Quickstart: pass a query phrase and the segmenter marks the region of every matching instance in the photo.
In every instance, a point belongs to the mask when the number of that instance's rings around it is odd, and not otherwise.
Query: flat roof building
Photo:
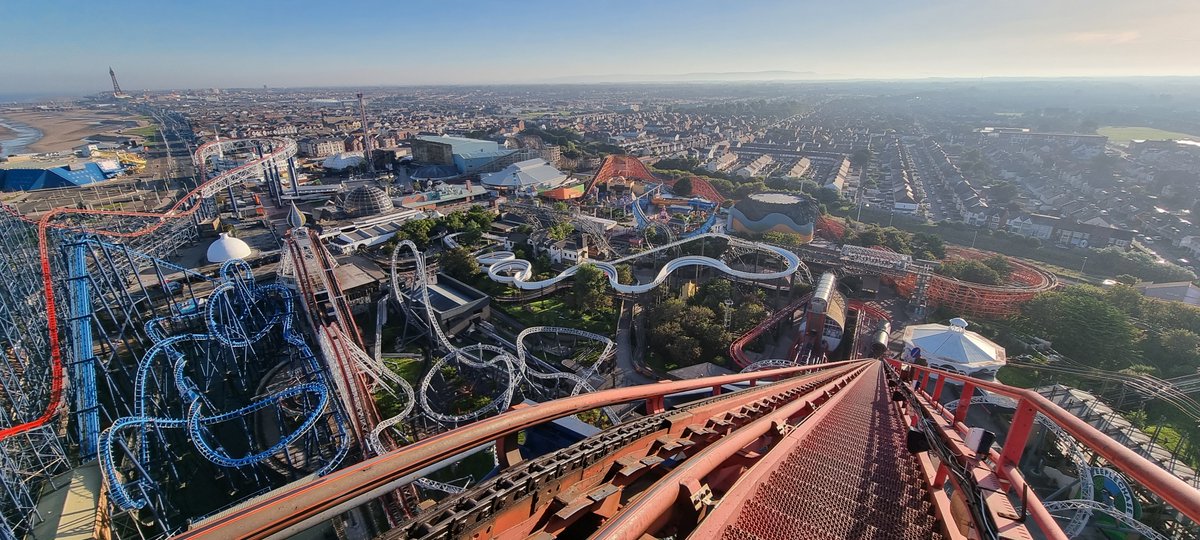
[[[1166,301],[1173,301],[1195,306],[1200,306],[1200,288],[1188,281],[1157,283],[1140,283],[1136,285],[1140,292],[1145,296]]]

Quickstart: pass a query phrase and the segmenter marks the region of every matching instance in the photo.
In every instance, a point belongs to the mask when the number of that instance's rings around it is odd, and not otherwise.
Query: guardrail
[[[1043,502],[1032,492],[1019,469],[1020,462],[1039,414],[1063,432],[1067,434],[1195,523],[1200,523],[1200,491],[1100,431],[1032,390],[1015,388],[999,383],[980,380],[963,375],[888,359],[893,368],[910,368],[915,391],[929,412],[941,416],[960,437],[969,429],[964,423],[977,388],[1015,401],[1015,411],[999,451],[990,450],[987,456],[996,475],[1003,480],[1008,494],[1026,500],[1025,507],[1041,530],[1052,538],[1067,538]],[[947,382],[962,383],[961,394],[953,410],[939,403]],[[939,469],[937,477],[944,482],[947,472],[944,462]]]
[[[521,430],[592,409],[645,399],[648,414],[663,412],[665,396],[712,387],[717,394],[723,385],[778,379],[826,369],[846,367],[856,362],[841,362],[813,366],[804,366],[743,374],[737,374],[675,382],[662,381],[656,384],[607,390],[545,402],[533,407],[521,407],[418,442],[303,484],[279,490],[247,507],[229,513],[181,534],[176,538],[257,538],[280,537],[296,533],[390,491],[399,483],[416,476],[425,468],[480,446],[495,443],[502,461],[509,450],[515,449],[517,433]]]

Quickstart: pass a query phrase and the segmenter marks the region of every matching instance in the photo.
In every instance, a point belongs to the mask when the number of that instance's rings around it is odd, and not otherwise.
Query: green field
[[[1124,144],[1132,140],[1154,140],[1177,139],[1185,139],[1200,140],[1200,136],[1192,135],[1176,132],[1172,132],[1149,127],[1109,126],[1105,126],[1098,129],[1097,133],[1108,137],[1111,142],[1118,144]]]

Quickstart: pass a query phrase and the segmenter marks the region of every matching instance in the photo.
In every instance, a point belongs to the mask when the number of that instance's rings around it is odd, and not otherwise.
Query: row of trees
[[[1012,266],[1004,255],[995,255],[982,260],[962,259],[945,261],[941,263],[937,269],[937,273],[953,278],[976,283],[995,285],[1003,284],[1011,272]]]
[[[539,136],[543,142],[561,147],[563,157],[570,159],[577,159],[583,157],[597,157],[608,154],[623,154],[624,150],[618,146],[596,141],[586,141],[581,133],[568,129],[558,128],[550,128],[528,127],[522,131],[522,134]]]
[[[1155,256],[1139,251],[1126,251],[1117,247],[1110,247],[1094,251],[1089,257],[1088,267],[1105,269],[1109,275],[1115,275],[1126,274],[1135,276],[1143,280],[1159,282],[1178,281],[1189,281],[1195,279],[1195,275],[1183,268],[1169,263],[1160,263]]]
[[[884,247],[898,253],[909,255],[919,259],[938,260],[945,258],[945,245],[940,236],[930,233],[912,233],[892,227],[883,227],[873,224],[867,224],[856,227],[848,227],[842,241],[846,244],[867,247]]]
[[[1029,334],[1049,339],[1056,350],[1078,362],[1109,370],[1126,370],[1155,373],[1165,378],[1195,373],[1200,367],[1200,309],[1177,302],[1167,302],[1146,297],[1132,286],[1119,284],[1105,289],[1083,285],[1041,294],[1025,305],[1016,321],[1018,327]]]
[[[694,176],[703,178],[722,194],[731,199],[742,199],[752,194],[771,191],[808,194],[816,199],[823,205],[832,205],[841,201],[837,191],[821,188],[819,184],[810,179],[781,177],[757,178],[744,178],[730,173],[714,172],[702,168],[699,160],[692,158],[666,158],[655,163],[653,167],[656,173],[670,177],[680,178],[673,191],[681,196],[690,194],[691,182],[689,178]],[[680,185],[684,183],[683,192]]]
[[[482,206],[472,206],[469,210],[452,212],[439,218],[433,219],[415,219],[404,222],[396,235],[385,244],[385,249],[389,251],[395,247],[400,241],[409,240],[422,249],[428,247],[431,237],[441,233],[449,234],[462,233],[458,238],[461,244],[470,245],[478,243],[498,214]]]

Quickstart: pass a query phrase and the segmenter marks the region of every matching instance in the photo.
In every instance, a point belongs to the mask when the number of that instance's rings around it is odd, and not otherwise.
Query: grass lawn
[[[1200,140],[1200,136],[1176,132],[1172,132],[1149,127],[1111,126],[1105,126],[1097,129],[1098,134],[1107,136],[1111,142],[1119,144],[1125,144],[1132,140],[1154,140],[1177,139],[1185,139]]]
[[[1000,368],[995,378],[1000,382],[1007,385],[1020,388],[1032,388],[1047,384],[1047,382],[1041,379],[1036,369],[1022,366],[1011,365],[1007,365]]]
[[[156,136],[158,133],[158,126],[153,125],[130,129],[126,129],[123,133],[129,135],[140,136],[146,138],[150,138]]]
[[[493,309],[499,308],[509,315],[527,326],[559,326],[576,328],[604,335],[612,335],[616,329],[615,316],[612,311],[585,310],[582,314],[575,314],[560,297],[550,297],[514,305],[497,303],[493,305]]]
[[[411,384],[417,385],[422,375],[422,364],[421,360],[412,358],[385,358],[384,361],[392,371],[399,375]]]

